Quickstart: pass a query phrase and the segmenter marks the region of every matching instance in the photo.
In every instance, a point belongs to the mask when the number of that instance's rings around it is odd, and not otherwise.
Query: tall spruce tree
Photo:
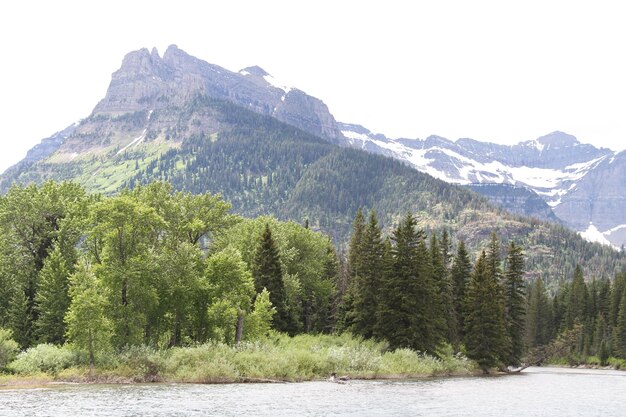
[[[438,240],[434,232],[431,236],[430,247],[430,254],[432,265],[432,278],[436,287],[438,301],[437,311],[434,312],[439,323],[439,329],[444,336],[446,341],[452,343],[457,338],[457,327],[453,304],[453,287],[451,283],[449,267],[449,249],[447,239],[447,232],[444,239]]]
[[[351,321],[351,329],[354,333],[362,336],[366,338],[371,338],[374,334],[374,329],[376,321],[376,314],[380,284],[382,267],[383,245],[381,232],[375,211],[370,211],[367,225],[363,233],[360,248],[361,248],[360,271],[353,278],[350,289],[352,302]]]
[[[622,293],[621,301],[620,301],[618,317],[616,325],[615,330],[616,335],[615,340],[616,347],[615,352],[623,358],[626,358],[626,288]]]
[[[504,286],[505,306],[507,326],[507,331],[510,343],[508,359],[508,365],[519,366],[524,350],[524,338],[526,306],[526,287],[524,279],[524,256],[522,252],[522,248],[511,241],[509,245],[506,265],[507,265],[504,277]]]
[[[415,313],[417,309],[417,300],[410,291],[417,279],[415,264],[417,237],[415,230],[416,223],[414,217],[409,213],[402,220],[393,232],[392,238],[395,243],[391,252],[392,260],[391,273],[387,274],[381,285],[377,315],[377,337],[385,338],[389,343],[392,349],[403,347],[412,347],[413,337],[415,329]]]
[[[526,345],[529,347],[534,347],[547,345],[552,339],[554,334],[553,313],[553,306],[549,299],[544,285],[542,279],[537,279],[532,286],[529,295],[528,306],[526,318]]]
[[[466,249],[464,241],[460,241],[457,250],[451,269],[451,280],[453,287],[453,305],[459,334],[456,341],[453,341],[453,345],[457,347],[462,339],[464,330],[464,308],[463,306],[465,295],[466,286],[470,280],[472,271],[472,267],[470,259]]]
[[[265,288],[269,293],[270,302],[276,310],[273,320],[273,326],[276,330],[284,332],[293,332],[293,324],[287,309],[287,304],[286,295],[279,255],[269,224],[266,224],[265,228],[259,241],[252,265],[252,272],[254,279],[256,292],[259,293]]]
[[[505,317],[504,300],[500,283],[492,273],[491,265],[484,250],[475,264],[471,279],[467,287],[465,301],[465,326],[464,339],[467,350],[468,357],[476,361],[486,374],[490,368],[501,364],[508,356],[508,344]]]

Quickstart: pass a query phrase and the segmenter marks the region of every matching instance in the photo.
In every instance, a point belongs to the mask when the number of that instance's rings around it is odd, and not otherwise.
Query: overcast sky
[[[128,51],[156,46],[161,54],[170,43],[197,57],[234,71],[257,64],[283,82],[324,100],[338,121],[362,124],[371,130],[392,137],[424,138],[433,133],[454,140],[462,137],[507,144],[533,139],[558,129],[577,136],[580,141],[617,150],[626,149],[626,26],[621,1],[482,1],[394,1],[326,1],[260,0],[240,1],[134,1],[56,1],[5,1],[0,6],[0,103],[3,147],[0,153],[0,171],[21,159],[28,150],[45,137],[88,115],[104,95],[111,77]]]

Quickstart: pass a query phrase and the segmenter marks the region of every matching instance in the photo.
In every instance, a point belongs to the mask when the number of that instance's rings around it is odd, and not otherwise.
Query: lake
[[[0,389],[0,416],[242,416],[475,416],[626,416],[626,372],[621,371],[545,368],[529,368],[520,374],[503,376],[434,378],[408,381],[350,381],[345,384],[326,382],[312,382],[281,384],[238,384],[216,385],[179,384],[105,385],[54,385],[41,388],[17,389]]]

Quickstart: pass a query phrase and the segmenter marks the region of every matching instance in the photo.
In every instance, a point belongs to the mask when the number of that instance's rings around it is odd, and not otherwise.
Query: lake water
[[[626,372],[618,371],[564,369],[556,368],[528,368],[522,374],[492,377],[436,378],[413,381],[350,381],[345,384],[326,382],[313,382],[282,384],[239,384],[217,385],[173,384],[131,385],[58,385],[43,388],[23,389],[0,389],[0,416],[243,416],[529,416],[626,416]]]

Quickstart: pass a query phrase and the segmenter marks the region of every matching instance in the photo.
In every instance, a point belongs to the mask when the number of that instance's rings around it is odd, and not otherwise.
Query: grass
[[[15,362],[21,366],[9,365],[15,374],[1,377],[0,384],[9,385],[11,381],[29,381],[100,382],[157,382],[212,383],[278,381],[304,381],[326,379],[333,372],[355,379],[394,378],[408,378],[451,375],[470,375],[476,373],[476,365],[461,355],[453,355],[450,349],[439,358],[406,349],[389,351],[385,343],[359,339],[348,334],[338,335],[302,335],[294,337],[276,334],[262,341],[242,343],[236,347],[220,343],[208,343],[196,346],[159,350],[144,346],[132,347],[116,354],[100,355],[96,369],[90,369],[83,354],[72,352],[71,347],[45,348],[36,347],[19,355]],[[50,353],[49,358],[45,357],[45,352]],[[66,361],[71,357],[73,362]]]

